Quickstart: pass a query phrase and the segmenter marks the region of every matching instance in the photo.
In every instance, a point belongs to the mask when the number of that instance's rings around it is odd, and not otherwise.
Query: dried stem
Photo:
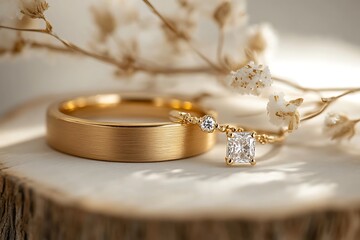
[[[214,70],[224,73],[228,71],[225,71],[227,70],[220,67],[214,63],[201,52],[195,47],[194,46],[185,35],[178,31],[159,11],[147,0],[143,0],[143,1],[149,8],[163,23],[166,27],[170,30],[180,39],[181,39],[186,42],[191,49],[202,59],[207,63],[208,63],[210,67],[214,68]]]
[[[6,26],[0,25],[0,28],[11,30],[26,32],[35,32],[48,34],[48,31],[45,29],[33,29],[19,28]]]
[[[75,51],[66,47],[59,46],[47,43],[40,42],[36,41],[33,41],[25,40],[25,43],[29,45],[31,48],[40,49],[46,49],[51,51],[64,53],[73,54],[78,54]]]
[[[109,63],[113,65],[115,65],[120,68],[124,66],[123,64],[110,57],[91,52],[84,49],[60,37],[52,31],[52,27],[48,27],[52,25],[44,18],[44,22],[45,21],[47,26],[46,29],[30,29],[18,28],[0,25],[0,28],[19,31],[26,32],[34,32],[46,34],[56,39],[69,49],[82,54],[83,55],[88,56],[94,58],[103,62]]]
[[[355,124],[359,123],[360,122],[360,118],[352,120]]]
[[[62,43],[66,47],[62,47],[47,43],[25,40],[25,43],[28,43],[30,47],[37,48],[42,48],[57,52],[62,52],[72,54],[79,54],[90,57],[99,61],[110,64],[118,68],[124,68],[128,67],[125,64],[110,56],[97,54],[86,50],[68,41],[63,39],[57,35],[52,32],[49,32],[49,26],[45,29],[34,29],[18,28],[0,25],[0,28],[24,32],[32,32],[45,34],[49,35],[53,37]],[[222,75],[226,72],[220,72],[216,70],[211,67],[171,68],[167,67],[155,66],[147,66],[143,64],[136,64],[133,66],[133,70],[146,72],[150,74],[207,74]],[[273,77],[273,80],[286,85],[305,92],[309,92],[344,91],[350,91],[358,89],[356,88],[315,88],[303,87],[299,85],[288,80],[283,79],[278,77]],[[51,24],[46,20],[47,24],[51,26]]]
[[[339,95],[333,97],[327,98],[322,98],[321,105],[319,109],[309,114],[303,118],[302,117],[301,122],[309,120],[323,113],[331,104],[335,102],[339,99],[347,95],[355,93],[360,91],[360,88],[356,88],[358,89],[352,89],[345,92]]]
[[[39,33],[46,34],[51,36],[63,44],[66,48],[46,43],[30,41],[24,41],[34,48],[43,48],[54,51],[59,52],[63,52],[75,54],[80,54],[117,67],[118,68],[128,68],[125,64],[110,56],[94,53],[84,49],[60,37],[56,34],[45,29],[28,29],[5,26],[0,25],[0,28],[18,31],[25,32],[34,32]],[[132,67],[134,71],[141,71],[146,72],[150,74],[187,74],[204,73],[215,74],[219,72],[211,68],[206,67],[176,68],[146,66],[144,65],[136,64]]]
[[[330,105],[333,102],[321,102],[321,106],[320,109],[316,110],[316,111],[311,113],[304,117],[300,120],[301,122],[309,120],[319,115],[325,111]]]
[[[231,71],[230,70],[229,66],[223,61],[223,52],[225,36],[223,27],[219,27],[218,42],[216,55],[219,63],[223,68],[227,69],[227,72]]]
[[[103,55],[86,50],[60,37],[52,31],[52,25],[44,16],[42,19],[46,25],[46,29],[35,29],[19,28],[0,25],[0,28],[23,32],[32,32],[46,34],[51,36],[63,44],[66,47],[62,47],[46,43],[24,40],[30,47],[37,48],[44,48],[53,51],[74,54],[79,54],[98,60],[98,61],[110,64],[118,68],[124,69],[131,67],[133,71],[142,71],[151,74],[203,74],[224,75],[228,73],[228,70],[218,67],[205,57],[210,66],[209,67],[173,68],[140,64],[139,65],[140,59],[131,66],[108,55]],[[273,80],[305,92],[310,91],[314,92],[337,91],[357,91],[357,88],[310,88],[301,86],[288,80],[277,77],[273,77]],[[167,27],[175,33],[178,37],[183,39],[192,46],[189,41],[170,24],[153,6],[149,1],[143,0],[163,22]],[[224,35],[222,30],[220,29],[217,53],[218,59],[220,60],[223,47]],[[201,54],[200,52],[193,48],[196,52]]]

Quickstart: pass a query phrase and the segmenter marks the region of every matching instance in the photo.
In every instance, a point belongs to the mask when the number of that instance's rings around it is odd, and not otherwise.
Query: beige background
[[[301,129],[293,134],[282,147],[261,146],[257,148],[257,166],[228,168],[224,165],[225,137],[220,138],[214,149],[203,155],[185,160],[150,164],[109,163],[97,161],[88,161],[59,153],[49,148],[45,142],[44,116],[47,103],[42,103],[0,126],[0,162],[8,172],[24,177],[29,184],[39,184],[50,193],[61,193],[61,199],[100,211],[106,211],[113,214],[128,214],[144,216],[191,217],[209,216],[219,218],[226,216],[260,218],[280,217],[315,209],[334,207],[338,208],[358,205],[360,197],[359,178],[359,134],[350,142],[332,145],[322,132],[322,117],[302,125]],[[266,19],[274,22],[280,33],[279,50],[270,65],[273,73],[291,78],[304,85],[351,86],[359,85],[360,53],[358,35],[344,34],[357,26],[353,18],[359,4],[354,1],[343,1],[342,9],[333,1],[302,1],[303,5],[295,7],[295,1],[283,1],[280,13],[278,1],[250,1],[250,13],[254,15],[252,23]],[[1,60],[1,111],[36,95],[50,94],[80,90],[122,88],[128,85],[112,80],[111,69],[89,60],[38,54],[14,60]],[[77,0],[71,6],[62,1],[53,4],[54,11],[49,12],[59,33],[76,42],[82,43],[84,36],[90,32],[87,18],[75,17],[77,13],[86,16],[88,9],[82,9]],[[238,120],[238,113],[257,113],[261,110],[264,114],[242,119],[243,124],[254,124],[265,127],[267,121],[264,111],[265,102],[249,105],[250,99],[235,97],[228,99],[215,99],[207,104],[218,107],[221,122]],[[331,111],[350,113],[353,118],[360,118],[360,112],[353,110],[358,108],[356,97],[345,99],[344,103],[334,105]],[[193,87],[198,89],[209,87],[198,82]],[[338,7],[339,13],[333,13]]]

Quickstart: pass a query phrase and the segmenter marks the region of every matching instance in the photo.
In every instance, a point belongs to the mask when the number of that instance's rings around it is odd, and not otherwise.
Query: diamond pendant
[[[210,133],[218,130],[221,132],[225,132],[227,136],[227,144],[225,157],[225,161],[227,165],[241,164],[247,164],[256,165],[255,154],[256,132],[246,132],[241,128],[235,128],[228,125],[219,125],[216,121],[214,117],[206,115],[201,118],[197,119],[191,119],[191,116],[189,120],[193,122],[198,122],[199,125],[202,131]]]
[[[225,160],[226,164],[230,165],[239,164],[249,164],[254,165],[256,164],[255,157],[255,145],[257,141],[261,144],[274,143],[278,143],[284,141],[286,137],[287,131],[282,129],[277,132],[265,131],[260,131],[266,133],[259,134],[255,131],[246,131],[240,127],[236,127],[224,124],[218,124],[216,120],[213,116],[207,115],[200,118],[193,116],[189,113],[181,112],[175,110],[170,112],[169,116],[172,121],[181,123],[186,124],[191,124],[198,125],[203,132],[211,133],[215,131],[226,133],[227,137],[227,144],[226,149]]]
[[[226,155],[225,160],[228,165],[239,164],[247,164],[256,165],[255,156],[255,145],[256,141],[255,138],[255,134],[250,132],[231,132],[227,134],[227,140]]]
[[[255,157],[255,143],[258,136],[255,132],[245,132],[243,128],[238,128],[227,125],[222,125],[218,124],[216,120],[213,116],[207,115],[200,118],[192,116],[188,113],[175,111],[170,113],[170,116],[173,121],[180,122],[186,124],[195,124],[199,126],[203,132],[211,133],[216,130],[223,133],[226,133],[227,137],[227,144],[225,157],[225,161],[227,165],[241,164],[249,164],[254,165],[256,164]]]

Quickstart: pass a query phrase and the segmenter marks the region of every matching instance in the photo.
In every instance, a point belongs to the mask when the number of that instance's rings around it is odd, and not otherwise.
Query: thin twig
[[[217,51],[217,58],[220,64],[221,62],[222,64],[222,52],[224,45],[224,32],[222,28],[219,28],[218,40]]]
[[[41,29],[29,29],[17,28],[5,26],[0,25],[0,29],[1,28],[18,31],[43,33],[51,36],[63,44],[65,48],[47,43],[36,42],[32,41],[24,41],[32,47],[37,48],[43,48],[54,51],[61,52],[72,53],[76,53],[93,58],[93,59],[113,65],[119,68],[127,67],[123,64],[125,63],[120,62],[114,58],[107,56],[91,52],[84,49],[68,41],[63,39],[54,33]],[[204,73],[215,74],[218,72],[212,68],[206,67],[176,68],[162,67],[157,67],[141,65],[135,63],[133,67],[134,70],[146,72],[152,74],[193,74],[197,73],[202,74]]]
[[[52,44],[39,42],[35,41],[33,41],[25,40],[25,43],[29,45],[31,48],[40,49],[46,49],[51,51],[64,53],[73,54],[77,54],[75,51],[66,47],[58,46]]]
[[[353,89],[349,89],[345,92],[337,96],[333,97],[331,97],[335,100],[336,100],[342,97],[350,94],[355,93],[360,91],[360,88],[355,88]]]
[[[360,122],[360,118],[352,120],[355,124],[359,123]]]
[[[327,98],[323,98],[322,100],[322,104],[320,108],[314,112],[311,113],[301,119],[301,122],[306,121],[312,119],[317,116],[323,113],[331,104],[335,102],[339,99],[347,95],[355,93],[360,91],[360,88],[355,88],[357,89],[353,89],[346,91],[343,93],[339,95],[333,97]]]
[[[333,102],[325,102],[321,105],[320,109],[316,111],[311,113],[304,117],[299,121],[303,122],[309,120],[319,115],[325,111],[330,105]]]
[[[116,66],[120,68],[123,68],[125,63],[119,62],[115,59],[109,56],[107,56],[91,52],[84,49],[68,41],[63,39],[56,34],[52,32],[47,33],[59,41],[64,45],[73,50],[82,54],[83,55],[91,57],[107,63],[109,63]]]
[[[0,25],[0,28],[11,30],[13,30],[25,32],[36,32],[41,33],[48,34],[48,31],[44,29],[33,29],[19,28],[7,26]]]
[[[84,49],[74,44],[67,41],[67,40],[63,39],[56,34],[51,31],[49,31],[46,29],[30,29],[18,28],[0,25],[0,28],[19,31],[26,32],[34,32],[46,34],[56,39],[60,42],[65,46],[83,55],[91,57],[113,65],[116,65],[118,67],[122,67],[124,63],[118,62],[114,59],[110,57],[91,52]],[[49,24],[50,23],[46,20],[47,24]]]
[[[218,42],[217,49],[217,53],[216,53],[219,64],[225,68],[229,71],[230,71],[229,67],[225,64],[222,57],[223,53],[224,43],[224,29],[221,27],[219,27]]]

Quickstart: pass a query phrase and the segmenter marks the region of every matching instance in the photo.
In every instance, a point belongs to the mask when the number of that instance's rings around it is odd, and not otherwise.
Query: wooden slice
[[[156,163],[114,163],[82,159],[57,152],[48,147],[45,141],[44,117],[48,100],[17,113],[0,123],[0,239],[108,239],[149,239],[153,240],[197,239],[360,239],[360,233],[360,141],[359,136],[344,144],[331,143],[323,134],[320,127],[322,119],[311,121],[294,134],[282,145],[270,146],[257,146],[257,165],[252,167],[229,167],[224,164],[225,138],[221,136],[214,150],[200,156],[184,160]],[[220,121],[241,120],[245,123],[265,126],[266,116],[239,117],[237,113],[246,113],[246,105],[239,103],[230,116],[220,112]],[[351,104],[334,106],[343,110],[352,108]],[[251,105],[252,113],[263,110],[263,105],[258,108]],[[223,105],[230,100],[222,102],[216,98],[215,103]]]

